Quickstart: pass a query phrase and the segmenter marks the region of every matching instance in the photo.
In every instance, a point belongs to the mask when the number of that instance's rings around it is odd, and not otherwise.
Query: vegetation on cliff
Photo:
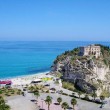
[[[71,57],[70,62],[74,64],[76,62],[74,62],[76,59],[84,61],[86,60],[87,61],[88,60],[88,56],[79,56],[79,47],[75,48],[74,49],[70,51],[66,51],[60,55],[58,55],[54,62],[54,64],[55,64],[66,59],[67,57]],[[100,60],[101,61],[105,64],[105,65],[110,66],[110,47],[109,46],[105,46],[100,44],[94,44],[101,47],[101,54],[100,58],[98,58],[92,57],[92,59],[96,62]]]
[[[57,62],[65,60],[68,56],[77,56],[79,52],[79,48],[74,48],[74,49],[70,51],[66,51],[60,55],[58,56],[57,57],[54,62],[55,65]]]

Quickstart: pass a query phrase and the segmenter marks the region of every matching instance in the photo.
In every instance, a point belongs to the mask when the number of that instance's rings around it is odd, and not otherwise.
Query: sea
[[[0,41],[0,79],[12,78],[22,76],[28,75],[37,74],[49,71],[51,70],[51,66],[56,57],[62,53],[68,50],[71,50],[77,47],[82,46],[88,45],[91,44],[102,44],[108,46],[110,46],[110,42],[102,42],[96,41],[98,42],[89,41],[85,42],[87,41]]]

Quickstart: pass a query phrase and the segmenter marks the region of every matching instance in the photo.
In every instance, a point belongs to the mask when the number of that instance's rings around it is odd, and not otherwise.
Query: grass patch
[[[9,88],[4,87],[0,88],[0,96],[5,97],[10,96],[21,95],[21,90],[20,90],[16,88]],[[19,95],[18,93],[19,91]]]
[[[74,84],[69,82],[63,81],[62,83],[62,87],[69,90],[74,91],[75,89]]]

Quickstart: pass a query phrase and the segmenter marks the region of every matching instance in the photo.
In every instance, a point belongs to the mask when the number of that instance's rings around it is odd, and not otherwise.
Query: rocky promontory
[[[94,44],[96,45],[92,45],[83,47],[83,49],[83,51],[80,49],[82,49],[81,47],[76,48],[70,51],[66,51],[62,54],[58,56],[57,57],[54,62],[52,66],[52,72],[57,73],[55,72],[60,72],[62,75],[62,79],[66,80],[73,83],[78,89],[84,92],[89,93],[93,93],[94,91],[98,94],[96,95],[107,94],[110,92],[110,48],[107,46],[102,45],[98,44]],[[84,51],[84,54],[80,53]],[[99,50],[97,48],[98,46]],[[97,55],[99,56],[96,56]]]

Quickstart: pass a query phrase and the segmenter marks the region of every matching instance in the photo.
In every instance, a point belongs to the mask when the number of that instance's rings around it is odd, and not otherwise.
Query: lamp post
[[[41,99],[42,105],[42,110],[43,108],[43,101],[45,100]]]

